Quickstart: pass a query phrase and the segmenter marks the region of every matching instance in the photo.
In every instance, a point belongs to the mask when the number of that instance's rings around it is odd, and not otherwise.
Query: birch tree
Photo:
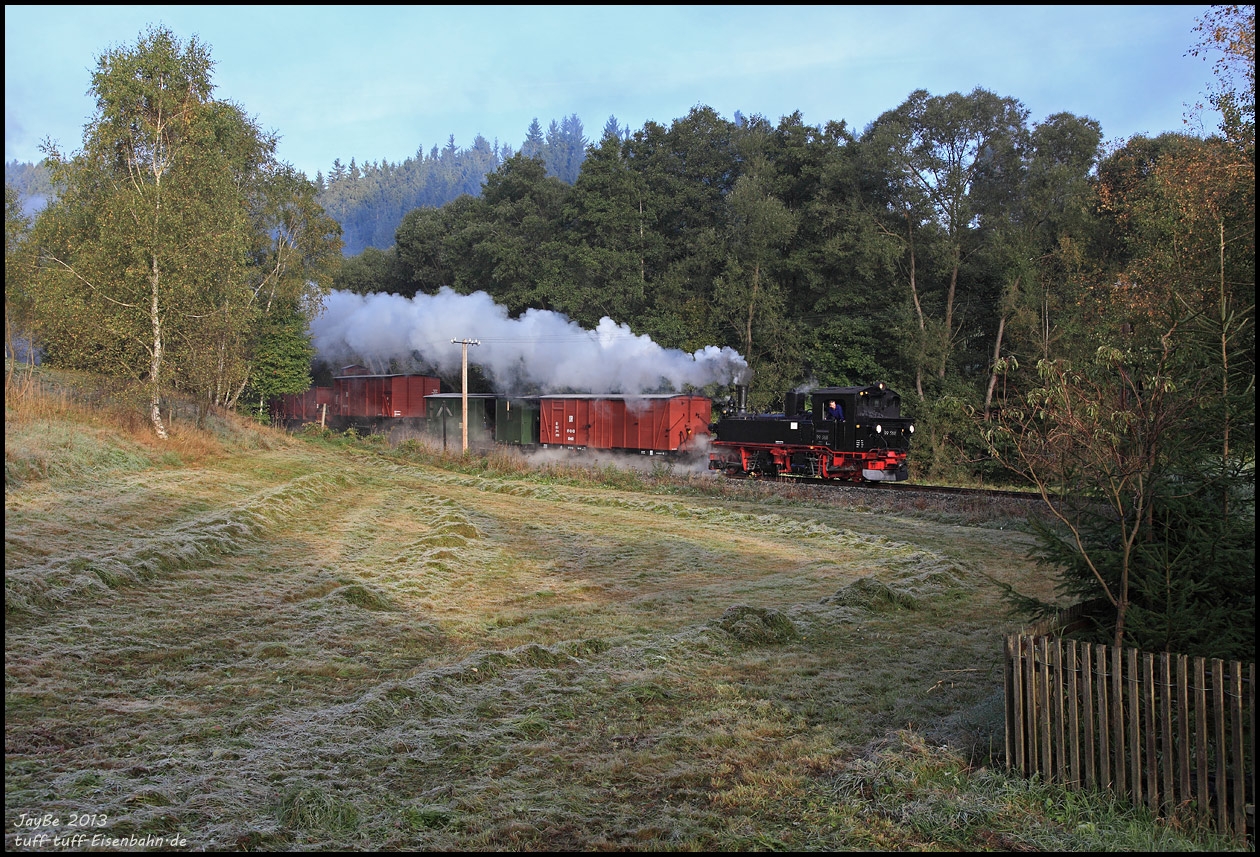
[[[247,384],[252,329],[284,291],[286,311],[315,303],[312,299],[332,278],[328,250],[340,248],[339,230],[313,206],[313,193],[297,193],[291,181],[283,190],[302,207],[311,239],[297,242],[275,193],[277,183],[268,179],[286,172],[275,160],[275,137],[265,134],[237,105],[213,98],[212,62],[208,48],[194,37],[184,43],[164,28],[150,28],[133,46],[112,48],[100,57],[91,80],[97,111],[85,130],[82,151],[66,156],[51,142],[44,147],[60,196],[41,216],[35,228],[41,264],[35,295],[50,360],[59,365],[143,381],[149,417],[159,438],[169,435],[160,405],[171,389],[193,390],[213,405],[231,404]]]

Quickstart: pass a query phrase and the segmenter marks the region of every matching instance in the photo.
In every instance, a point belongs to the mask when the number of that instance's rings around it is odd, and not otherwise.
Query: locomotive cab
[[[900,396],[883,383],[864,387],[822,388],[811,393],[812,411],[817,417],[814,421],[816,442],[831,449],[860,451],[881,448],[908,450],[913,427],[909,421],[901,417]]]
[[[831,449],[851,451],[857,456],[870,456],[862,470],[862,478],[868,481],[900,481],[907,478],[908,472],[905,462],[914,428],[912,422],[901,415],[900,396],[882,383],[859,388],[842,388],[835,391],[837,404],[843,407],[843,413],[823,425],[829,429],[828,441]]]

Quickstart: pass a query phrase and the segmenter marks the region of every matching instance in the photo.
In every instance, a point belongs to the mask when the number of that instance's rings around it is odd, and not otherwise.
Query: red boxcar
[[[333,379],[332,398],[332,410],[338,417],[351,420],[408,419],[424,418],[427,414],[425,396],[440,392],[440,380],[433,376],[403,374],[372,374],[365,367],[349,366]]]
[[[711,414],[711,399],[699,396],[676,395],[603,396],[597,395],[559,395],[540,397],[539,441],[541,445],[623,451],[637,451],[651,454],[687,451],[698,445],[702,437],[707,439]]]
[[[332,387],[313,387],[301,394],[288,394],[271,401],[271,417],[274,424],[291,425],[321,421],[326,418],[331,411]]]

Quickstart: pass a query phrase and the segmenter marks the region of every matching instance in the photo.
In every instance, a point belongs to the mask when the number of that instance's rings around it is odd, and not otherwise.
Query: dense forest
[[[839,121],[807,126],[800,116],[725,118],[704,105],[666,125],[650,122],[633,132],[610,118],[598,140],[588,140],[577,116],[530,129],[519,152],[478,138],[468,151],[449,144],[398,164],[351,161],[311,180],[274,161],[274,145],[231,106],[209,99],[208,60],[167,33],[152,34],[94,81],[108,92],[152,52],[185,52],[185,98],[198,104],[205,128],[194,134],[119,111],[94,125],[83,154],[48,161],[61,195],[31,222],[14,187],[6,188],[6,324],[8,339],[32,338],[53,363],[146,378],[157,428],[164,389],[187,389],[215,406],[236,406],[310,384],[303,328],[329,287],[364,294],[486,293],[513,316],[548,309],[592,329],[606,316],[669,349],[733,348],[753,371],[749,401],[757,409],[781,408],[784,391],[812,386],[890,381],[919,425],[913,464],[915,476],[973,481],[1017,478],[1041,490],[1058,514],[1059,528],[1043,534],[1046,559],[1066,569],[1082,597],[1101,595],[1116,615],[1116,640],[1139,624],[1167,645],[1178,609],[1203,609],[1205,594],[1254,604],[1254,292],[1255,278],[1254,7],[1216,7],[1199,23],[1192,52],[1215,57],[1216,87],[1203,97],[1224,119],[1212,134],[1136,137],[1105,148],[1098,122],[1066,113],[1034,118],[1017,98],[978,88],[968,93],[915,92],[859,131]],[[1164,569],[1207,550],[1217,570],[1212,586],[1173,590]],[[185,190],[135,179],[159,169],[195,179]],[[131,234],[119,228],[160,212],[165,233]],[[42,187],[37,171],[5,165],[29,190]],[[102,304],[103,283],[119,286]]]

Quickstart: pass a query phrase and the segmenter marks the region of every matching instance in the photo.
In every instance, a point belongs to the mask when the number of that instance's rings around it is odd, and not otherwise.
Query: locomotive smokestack
[[[747,414],[748,391],[751,383],[752,371],[746,364],[737,369],[732,375],[731,383],[735,390],[736,400],[736,414]]]

